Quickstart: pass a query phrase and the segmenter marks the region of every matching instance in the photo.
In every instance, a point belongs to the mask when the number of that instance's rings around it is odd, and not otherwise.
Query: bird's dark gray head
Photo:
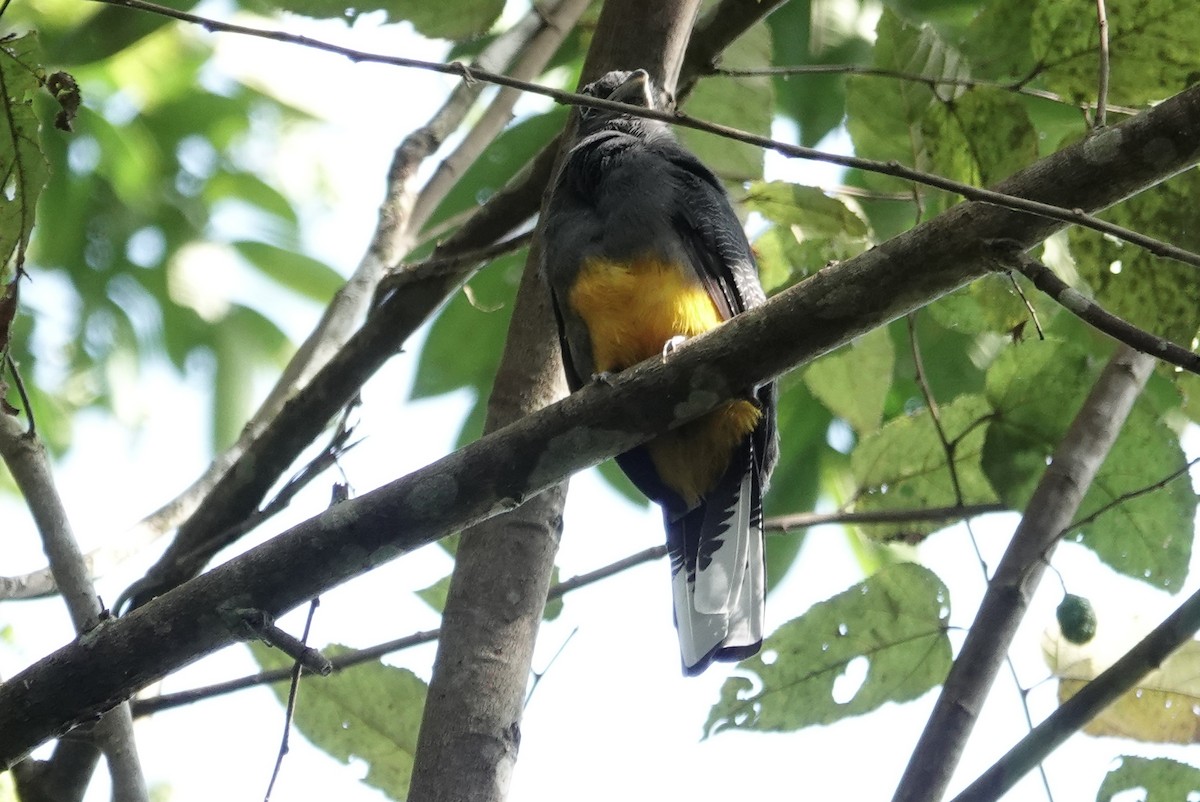
[[[612,71],[583,88],[582,93],[594,97],[651,109],[656,108],[656,91],[646,71],[639,69],[632,71]],[[603,109],[581,106],[579,110],[580,120],[580,135],[585,136],[605,128],[624,130],[635,134],[649,129],[666,128],[662,123]]]

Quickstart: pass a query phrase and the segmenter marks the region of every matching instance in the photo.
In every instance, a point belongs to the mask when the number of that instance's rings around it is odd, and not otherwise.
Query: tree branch
[[[427,124],[407,135],[394,153],[377,227],[355,273],[335,296],[315,329],[302,345],[235,445],[237,464],[253,463],[249,478],[227,471],[179,528],[171,545],[146,576],[122,595],[136,605],[196,574],[216,551],[233,541],[220,536],[231,531],[258,504],[296,455],[297,449],[269,456],[262,453],[272,440],[268,432],[284,403],[311,380],[340,351],[368,308],[382,274],[413,248],[421,221],[412,217],[415,210],[426,216],[448,188],[436,173],[419,197],[414,187],[420,165],[437,151],[446,137],[462,124],[485,85],[465,77]],[[536,73],[546,64],[586,5],[585,0],[561,0],[546,11],[532,10],[479,54],[473,68],[489,72],[505,68],[516,59],[521,74]],[[499,132],[493,124],[484,128],[476,127],[463,146],[481,149]],[[279,466],[273,470],[262,469],[273,462]],[[323,428],[327,417],[317,422]]]
[[[998,799],[1015,785],[1018,780],[1088,722],[1134,686],[1148,673],[1158,667],[1177,649],[1191,639],[1200,628],[1200,591],[1190,597],[1137,645],[1063,704],[955,798],[953,802],[984,802]]]
[[[1028,503],[1026,511],[988,587],[980,607],[895,794],[893,802],[935,802],[942,797],[1009,646],[1060,536],[1068,526],[1155,364],[1152,358],[1123,346],[1111,358],[1073,422]]]
[[[559,103],[620,112],[694,129],[777,152],[784,156],[824,162],[890,176],[955,193],[966,199],[994,204],[1089,228],[1139,246],[1156,255],[1200,267],[1200,255],[1087,214],[1078,209],[1028,199],[1015,194],[981,188],[908,167],[894,161],[885,162],[825,152],[812,148],[786,143],[731,127],[694,118],[680,112],[654,110],[561,90],[466,66],[458,62],[440,63],[370,53],[283,32],[230,24],[171,9],[140,0],[93,0],[101,3],[124,6],[162,14],[199,24],[209,29],[282,41],[340,54],[358,61],[367,61],[461,76],[467,79],[491,83],[549,97]],[[1097,141],[1095,146],[1102,147],[1105,143]]]
[[[251,514],[281,474],[324,427],[326,421],[357,392],[359,388],[447,298],[469,278],[479,263],[467,258],[469,252],[485,248],[534,214],[550,177],[559,143],[558,137],[533,159],[528,168],[492,197],[435,251],[435,260],[463,259],[455,266],[445,266],[431,274],[396,275],[388,281],[394,291],[375,307],[364,325],[305,387],[300,388],[258,434],[252,445],[240,454],[227,453],[219,457],[205,477],[220,476],[219,484],[204,484],[206,494],[222,501],[215,512],[235,522]],[[208,548],[189,548],[187,560],[171,567],[165,555],[152,575],[133,589],[143,598],[161,593],[196,574],[220,545],[214,541]],[[179,508],[172,517],[159,523],[174,526],[196,503],[199,481],[186,497],[171,503]],[[695,60],[715,59],[716,53],[702,48],[723,46],[736,30],[729,26],[720,37],[706,37]],[[727,5],[758,5],[757,0],[724,0],[711,14],[712,24],[732,25],[729,14],[720,12]],[[17,577],[12,592],[27,596],[49,591],[50,582],[42,582],[34,589]],[[0,599],[5,597],[4,581],[0,578]],[[145,545],[147,538],[135,538],[135,544]],[[687,71],[680,78],[689,80]]]
[[[16,417],[0,413],[0,452],[28,506],[37,526],[49,564],[68,610],[77,635],[87,637],[104,624],[104,611],[93,586],[54,483],[45,450],[40,441],[25,432]],[[104,715],[95,727],[95,742],[106,755],[113,786],[113,799],[132,802],[149,802],[134,739],[129,704],[121,704]],[[74,786],[85,787],[95,765],[92,759],[75,760],[78,750],[55,751],[60,757],[71,756],[66,766],[48,763],[46,775],[59,775],[74,768],[83,772]],[[62,783],[63,777],[57,776],[56,783]]]
[[[1013,267],[1056,302],[1088,324],[1129,347],[1193,373],[1200,374],[1200,355],[1175,343],[1146,331],[1107,311],[1094,301],[1073,288],[1054,273],[1052,269],[1022,251],[1005,254],[1004,265]]]
[[[723,400],[820,355],[941,296],[990,271],[994,255],[984,242],[1012,238],[1029,248],[1059,228],[1053,221],[984,204],[963,204],[859,256],[823,271],[678,349],[667,366],[654,359],[616,376],[611,386],[594,385],[384,487],[342,503],[58,651],[0,685],[0,767],[9,766],[45,739],[128,697],[139,688],[234,640],[220,613],[232,604],[280,614],[329,588],[419,546],[515,506],[569,476],[718,406]],[[1088,140],[1052,155],[1002,183],[1001,190],[1088,209],[1105,207],[1193,165],[1200,157],[1200,89],[1198,85],[1103,133],[1117,146],[1093,151]]]

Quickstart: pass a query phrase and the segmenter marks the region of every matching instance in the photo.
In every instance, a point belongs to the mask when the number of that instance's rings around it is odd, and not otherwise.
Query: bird
[[[557,322],[568,386],[572,391],[658,355],[666,360],[678,344],[766,301],[751,247],[721,181],[676,139],[667,123],[615,111],[580,107],[577,133],[557,175],[542,218],[542,271]],[[699,675],[714,661],[738,661],[758,653],[763,641],[765,582],[762,499],[779,452],[776,422],[776,386],[769,381],[707,414],[616,457],[618,465],[640,491],[662,508],[672,579],[672,598],[684,674]],[[653,109],[657,92],[645,70],[612,71],[582,89],[586,95]]]

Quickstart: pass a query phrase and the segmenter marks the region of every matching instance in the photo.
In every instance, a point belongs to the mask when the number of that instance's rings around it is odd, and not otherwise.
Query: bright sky
[[[563,616],[543,627],[533,668],[540,671],[574,631],[569,643],[538,687],[526,712],[513,801],[640,799],[712,799],[784,793],[809,799],[889,799],[935,696],[830,726],[777,735],[725,734],[700,742],[702,724],[730,668],[717,667],[695,680],[680,676],[666,564],[648,564],[568,596]],[[277,143],[280,178],[297,190],[327,180],[339,201],[306,224],[312,249],[344,273],[358,261],[369,236],[392,147],[439,105],[451,81],[440,76],[365,64],[274,43],[227,36],[218,39],[217,71],[269,84],[273,92],[330,120],[327,125]],[[205,376],[198,370],[182,381],[161,365],[146,372],[139,428],[131,435],[95,413],[81,416],[74,450],[59,471],[60,488],[84,549],[93,548],[174,495],[204,469],[208,434],[193,422],[209,417]],[[169,785],[173,802],[261,799],[278,749],[283,713],[272,692],[260,687],[137,722],[139,749],[151,783]],[[353,487],[362,493],[448,453],[470,401],[462,394],[416,403],[406,401],[418,349],[412,344],[365,388],[360,432],[367,439],[342,462]],[[426,548],[322,596],[310,643],[365,646],[438,625],[436,615],[410,593],[446,575],[451,563],[438,548]],[[559,565],[564,578],[593,569],[662,541],[658,511],[630,506],[590,471],[573,480]],[[775,627],[862,578],[839,528],[814,529],[793,572],[769,598],[768,627]],[[1100,638],[1111,637],[1130,609],[1144,609],[1151,626],[1180,600],[1113,576],[1085,550],[1068,544],[1054,561],[1074,592],[1092,597],[1100,612]],[[352,779],[366,773],[362,765],[343,767],[294,735],[274,799],[378,800],[382,795]],[[0,604],[0,629],[12,625],[13,645],[0,645],[0,676],[9,676],[71,638],[61,601]],[[1056,802],[1090,801],[1117,750],[1182,757],[1184,752],[1075,737],[1047,764]],[[920,548],[920,559],[950,584],[953,624],[968,626],[984,585],[962,528],[938,533]],[[1025,731],[1018,693],[1003,674],[954,785],[966,785]],[[440,60],[444,50],[407,33],[309,23],[296,18],[287,29],[374,50]],[[1024,686],[1048,677],[1038,644],[1060,598],[1058,583],[1050,576],[1036,598],[1012,655]],[[40,544],[20,504],[0,498],[5,545],[4,575],[41,567]],[[164,681],[162,691],[184,690],[257,670],[246,649],[237,646],[203,660]],[[325,508],[328,481],[320,483],[239,550]],[[994,565],[1017,518],[999,515],[976,528],[985,557]],[[829,167],[787,163],[768,154],[771,174],[814,183],[837,183]],[[108,603],[149,564],[149,557],[99,581],[100,592]],[[58,297],[52,282],[36,280],[24,287],[27,310],[52,309]],[[426,645],[388,658],[427,678],[434,648]],[[296,338],[309,331],[320,310],[299,303],[283,323]],[[1028,696],[1037,720],[1053,709],[1054,683],[1046,683]],[[380,86],[399,86],[394,117],[380,116],[377,103]],[[234,270],[233,297],[253,296],[254,280]],[[1012,799],[1042,799],[1035,777],[1018,788]],[[108,799],[107,779],[101,770],[87,800]],[[304,611],[285,618],[283,626],[299,633]],[[840,690],[850,694],[861,677],[849,676]],[[842,135],[827,145],[844,151],[849,145]],[[296,164],[312,164],[312,173],[296,172]]]

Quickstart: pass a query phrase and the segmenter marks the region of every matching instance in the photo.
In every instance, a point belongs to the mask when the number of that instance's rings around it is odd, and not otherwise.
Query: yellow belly
[[[665,343],[676,335],[691,337],[718,326],[724,321],[704,286],[687,279],[685,273],[671,264],[653,258],[640,258],[626,264],[592,259],[582,267],[568,299],[571,308],[586,324],[591,341],[595,372],[616,372],[661,353]],[[648,453],[662,481],[680,495],[691,508],[712,489],[727,467],[733,448],[756,427],[762,412],[749,401],[735,401],[661,436],[647,444]]]

